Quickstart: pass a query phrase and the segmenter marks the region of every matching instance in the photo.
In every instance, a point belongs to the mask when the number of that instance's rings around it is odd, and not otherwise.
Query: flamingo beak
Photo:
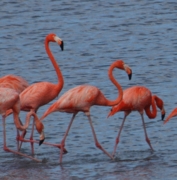
[[[39,141],[39,146],[44,142],[45,138],[44,139]]]
[[[131,74],[128,74],[129,80],[131,80],[132,76],[132,72]]]
[[[60,45],[62,52],[64,49],[64,42],[62,40]]]
[[[166,114],[162,114],[162,121],[164,119],[165,115]]]
[[[40,135],[39,147],[44,141],[45,139],[45,137],[43,130]]]

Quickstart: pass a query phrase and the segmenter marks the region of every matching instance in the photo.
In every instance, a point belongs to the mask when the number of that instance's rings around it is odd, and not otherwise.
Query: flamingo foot
[[[3,149],[5,150],[3,151],[10,152],[11,152],[11,150],[5,146]]]
[[[7,152],[11,152],[18,155],[31,159],[37,162],[42,162],[42,161],[31,156],[29,156],[25,154],[21,153],[17,151],[12,150],[5,146],[4,147],[3,149]]]
[[[30,142],[37,143],[38,143],[39,145],[40,141],[34,140],[29,140],[21,138],[20,137],[20,141],[24,142],[28,142],[32,143]],[[46,142],[41,143],[44,144],[56,147],[60,149],[61,149],[61,144],[54,144]],[[63,154],[67,154],[68,152],[65,147],[64,149],[63,147]]]

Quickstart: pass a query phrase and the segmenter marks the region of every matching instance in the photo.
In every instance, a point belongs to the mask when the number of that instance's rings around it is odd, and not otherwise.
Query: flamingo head
[[[132,76],[132,70],[128,65],[123,62],[125,61],[119,60],[118,60],[114,63],[116,63],[116,67],[125,71],[126,71],[126,72],[128,75],[129,80],[131,80]]]
[[[128,75],[129,80],[131,80],[132,76],[132,69],[126,64],[124,64],[124,69]]]
[[[63,40],[56,35],[57,34],[52,33],[50,35],[49,33],[46,37],[46,40],[49,41],[58,43],[61,48],[62,52],[64,49],[64,44]]]
[[[161,110],[162,121],[164,119],[165,115],[164,103],[163,100],[158,97],[159,96],[154,95],[157,107]]]
[[[38,121],[36,121],[35,126],[36,124],[36,129],[40,135],[39,145],[40,145],[44,142],[45,138],[44,131],[44,126],[42,122]]]

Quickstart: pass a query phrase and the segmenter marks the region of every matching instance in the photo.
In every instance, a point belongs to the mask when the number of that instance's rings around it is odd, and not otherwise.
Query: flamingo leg
[[[16,137],[18,146],[18,151],[20,151],[22,144],[21,138],[22,140],[25,136],[27,131],[25,129],[22,133],[20,137],[20,133],[18,129],[17,130],[17,139]],[[23,124],[20,118],[19,119],[19,120],[21,124],[22,126]],[[20,141],[20,142],[19,143],[19,141]]]
[[[17,130],[17,134],[16,138],[17,142],[17,151],[21,150],[20,149],[20,141],[19,143],[20,138],[20,134],[18,128]]]
[[[125,120],[127,116],[130,112],[125,112],[124,115],[124,117],[120,128],[118,134],[116,138],[114,149],[113,153],[112,154],[113,158],[114,157],[118,144],[120,139],[120,135],[124,125]]]
[[[17,154],[22,156],[33,160],[39,162],[41,162],[41,160],[39,160],[30,156],[24,154],[17,151],[12,150],[7,147],[6,142],[6,129],[5,125],[6,127],[5,122],[5,118],[3,115],[3,136],[4,144],[3,149],[7,152],[13,152],[11,153]]]
[[[31,149],[33,155],[34,153],[34,145],[33,141],[34,127],[35,123],[33,119],[32,127],[31,136],[30,135],[31,145]]]
[[[143,125],[145,136],[146,141],[151,149],[153,151],[154,151],[150,142],[150,139],[148,137],[145,124],[144,120],[143,113],[140,113],[142,118]]]
[[[20,151],[22,144],[24,138],[27,132],[28,131],[24,130],[19,137],[20,144],[19,145],[19,150],[17,151]]]
[[[33,137],[34,131],[34,127],[35,123],[33,118],[32,129],[30,139],[29,141],[24,141],[24,137],[25,137],[27,131],[25,130],[23,131],[19,139],[21,141],[19,146],[19,150],[20,150],[23,142],[30,142],[31,144],[31,150],[33,155],[34,153],[34,144]],[[32,110],[27,114],[26,119],[27,117],[28,115],[29,117],[30,112],[34,110]],[[20,119],[21,125],[22,123]]]
[[[65,141],[67,136],[69,132],[70,128],[77,113],[74,113],[72,117],[68,127],[63,138],[61,142],[61,146],[60,157],[60,161],[58,162],[62,163],[63,149],[64,151]]]
[[[23,142],[30,142],[31,144],[31,142],[39,144],[39,141],[35,140],[32,140],[24,139],[21,137],[20,141]],[[60,144],[56,144],[45,142],[42,143],[44,144],[56,147],[60,149],[61,149],[61,145]],[[69,153],[68,152],[64,147],[63,149],[63,154]]]
[[[89,120],[90,125],[92,130],[93,135],[96,147],[103,151],[106,155],[112,159],[113,159],[113,156],[108,153],[101,145],[98,141],[96,135],[95,131],[94,130],[94,129],[90,115],[90,114],[91,113],[87,112],[85,113]]]

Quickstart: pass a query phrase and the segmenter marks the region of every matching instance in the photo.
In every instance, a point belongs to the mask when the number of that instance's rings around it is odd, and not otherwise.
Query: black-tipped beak
[[[60,45],[62,52],[64,49],[64,43],[65,42],[61,41],[61,45]]]
[[[44,139],[39,141],[39,146],[44,142],[45,138]]]
[[[129,79],[130,81],[132,77],[132,73],[128,75]]]
[[[166,114],[162,114],[162,121],[164,119],[165,115]]]
[[[63,154],[67,154],[69,152],[67,150],[63,150]]]

